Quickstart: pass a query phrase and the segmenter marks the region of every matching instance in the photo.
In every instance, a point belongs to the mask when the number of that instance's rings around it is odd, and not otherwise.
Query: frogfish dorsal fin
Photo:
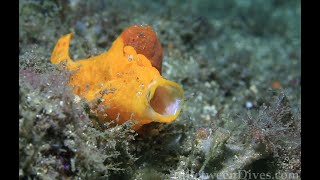
[[[67,63],[73,62],[72,61],[69,55],[69,50],[70,40],[73,34],[72,32],[61,37],[56,44],[52,53],[51,59],[51,63],[56,64],[58,64],[64,61],[67,61]]]

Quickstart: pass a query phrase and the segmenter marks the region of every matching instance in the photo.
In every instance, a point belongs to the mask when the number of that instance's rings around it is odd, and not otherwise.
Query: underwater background
[[[174,179],[300,179],[301,131],[301,43],[300,39],[301,23],[301,0],[193,0],[185,1],[101,0],[19,0],[19,179]],[[57,41],[61,36],[70,32],[74,33],[70,48],[70,53],[73,59],[88,58],[105,52],[125,28],[134,24],[151,26],[155,31],[162,45],[164,55],[161,75],[180,84],[185,91],[185,101],[180,116],[170,124],[153,123],[144,127],[144,133],[138,134],[126,124],[105,128],[97,125],[85,102],[76,102],[74,94],[67,85],[69,73],[60,70],[50,63],[50,56]]]

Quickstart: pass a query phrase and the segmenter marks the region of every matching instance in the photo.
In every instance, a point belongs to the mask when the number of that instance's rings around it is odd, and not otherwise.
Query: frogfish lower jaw
[[[148,109],[148,113],[150,117],[150,119],[153,119],[153,122],[161,122],[168,123],[172,121],[177,118],[181,110],[184,97],[183,91],[182,89],[178,84],[160,77],[156,79],[149,85],[149,88],[147,93]]]

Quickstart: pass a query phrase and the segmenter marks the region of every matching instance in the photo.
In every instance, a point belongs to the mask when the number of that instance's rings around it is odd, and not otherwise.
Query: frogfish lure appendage
[[[111,48],[106,52],[91,58],[74,61],[69,57],[69,46],[72,33],[62,36],[58,41],[52,53],[51,59],[51,63],[56,64],[62,64],[72,73],[69,80],[69,84],[72,88],[74,93],[90,102],[94,100],[100,99],[99,103],[93,110],[100,121],[104,122],[117,119],[117,123],[122,124],[130,119],[136,120],[133,129],[138,130],[142,125],[154,122],[158,122],[169,123],[176,119],[180,113],[184,97],[184,92],[180,85],[166,79],[161,76],[162,59],[163,58],[161,45],[155,33],[151,27],[134,25],[127,28],[113,43]]]

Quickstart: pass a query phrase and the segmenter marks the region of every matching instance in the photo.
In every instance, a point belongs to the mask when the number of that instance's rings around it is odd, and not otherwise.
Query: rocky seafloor
[[[301,151],[300,122],[301,94],[300,1],[268,0],[239,0],[217,1],[203,0],[151,1],[99,0],[95,1],[65,0],[19,0],[19,179],[225,179],[300,179],[301,169],[300,159]],[[177,120],[170,124],[152,124],[145,126],[145,134],[137,134],[131,129],[129,124],[107,127],[96,126],[85,102],[75,102],[73,93],[67,83],[69,73],[60,70],[50,63],[51,52],[59,37],[70,32],[74,32],[74,37],[71,42],[70,52],[73,59],[87,58],[105,52],[123,29],[133,24],[150,25],[155,29],[164,51],[162,72],[164,77],[182,85],[186,96],[183,110]]]

